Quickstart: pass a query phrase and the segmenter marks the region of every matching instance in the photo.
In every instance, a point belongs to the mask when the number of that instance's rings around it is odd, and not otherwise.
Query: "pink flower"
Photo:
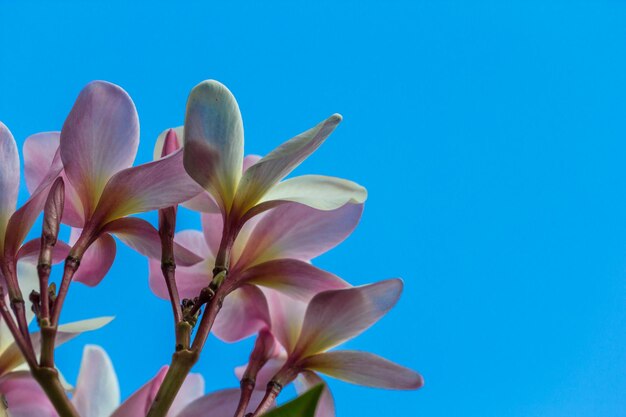
[[[329,350],[357,336],[374,324],[394,306],[402,292],[402,280],[394,279],[363,286],[321,292],[312,298],[308,304],[294,300],[274,291],[266,290],[268,299],[271,319],[268,326],[274,336],[284,349],[269,360],[258,375],[256,385],[261,389],[269,382],[280,389],[295,380],[299,392],[305,391],[321,382],[317,372],[360,385],[394,389],[417,389],[423,385],[423,379],[418,373],[370,353],[355,351]],[[321,417],[334,417],[334,407],[331,394],[324,393],[316,416]],[[238,367],[236,373],[241,377],[246,367]]]
[[[60,156],[53,153],[49,159],[38,167],[39,174],[36,181],[32,181],[29,185],[32,191],[31,196],[22,207],[16,210],[16,206],[20,179],[20,162],[15,141],[11,133],[5,125],[0,122],[0,278],[14,279],[15,267],[19,259],[36,259],[40,248],[40,239],[34,239],[24,244],[23,243],[34,222],[42,210],[46,200],[48,192],[54,180],[62,170]],[[54,255],[54,262],[62,260],[67,253],[68,247],[60,243]]]
[[[273,288],[301,300],[307,300],[322,290],[348,287],[346,282],[334,275],[311,265],[310,260],[338,245],[355,229],[364,207],[360,204],[347,204],[337,209],[329,211],[318,210],[298,203],[287,203],[255,217],[245,224],[234,243],[231,253],[229,277],[224,283],[230,293],[224,300],[222,311],[217,317],[213,330],[218,337],[226,341],[235,341],[253,334],[262,328],[269,319],[269,314],[264,296],[257,286]],[[191,298],[210,283],[223,228],[221,214],[202,214],[203,232],[188,230],[176,234],[177,242],[205,259],[194,266],[177,268],[176,282],[181,296]],[[163,299],[168,297],[167,289],[161,275],[160,264],[156,259],[150,259],[150,285],[154,293]]]
[[[199,84],[192,90],[188,99],[184,129],[178,128],[177,132],[184,140],[184,163],[186,171],[211,195],[199,197],[193,202],[198,209],[210,212],[218,210],[222,213],[230,233],[236,234],[239,227],[254,215],[286,202],[297,202],[321,210],[334,210],[348,203],[362,204],[368,194],[364,188],[352,182],[338,178],[315,175],[302,176],[282,181],[288,175],[326,140],[341,120],[341,116],[336,114],[309,130],[286,142],[264,157],[257,160],[248,159],[250,167],[243,173],[244,160],[243,156],[244,150],[243,124],[237,102],[229,90],[217,81],[209,80]],[[164,139],[162,134],[157,148]]]
[[[118,86],[98,80],[89,84],[81,91],[59,134],[54,132],[29,138],[25,145],[26,177],[29,188],[39,180],[43,172],[37,167],[49,164],[58,148],[63,165],[66,192],[63,222],[73,227],[71,242],[74,246],[70,255],[81,260],[81,267],[73,279],[95,286],[104,276],[112,264],[116,250],[113,235],[140,252],[152,256],[160,256],[160,242],[157,231],[148,223],[140,219],[126,216],[171,206],[191,198],[201,192],[201,188],[186,174],[182,164],[182,150],[156,161],[132,167],[139,143],[139,124],[135,107],[129,96]],[[200,261],[193,254],[180,249],[177,261],[184,266]]]

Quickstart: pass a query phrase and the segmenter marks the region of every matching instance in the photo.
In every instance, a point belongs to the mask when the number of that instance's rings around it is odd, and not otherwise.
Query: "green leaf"
[[[319,384],[295,399],[265,414],[264,417],[314,417],[317,405],[324,388],[324,384]]]

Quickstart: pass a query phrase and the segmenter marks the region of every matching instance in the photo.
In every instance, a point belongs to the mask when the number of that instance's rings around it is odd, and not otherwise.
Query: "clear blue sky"
[[[93,78],[121,84],[135,100],[141,121],[140,163],[150,159],[154,138],[162,129],[182,123],[187,92],[202,79],[213,78],[225,82],[238,98],[244,117],[247,152],[263,153],[336,111],[346,119],[328,142],[297,171],[342,176],[365,185],[371,192],[360,228],[341,246],[316,263],[356,284],[397,276],[405,278],[406,291],[397,308],[369,332],[349,343],[349,347],[370,350],[423,372],[427,384],[418,392],[386,392],[331,382],[341,416],[381,416],[386,415],[508,417],[626,416],[626,4],[618,1],[526,1],[297,2],[181,2],[166,4],[111,1],[49,4],[0,0],[0,119],[8,125],[20,142],[31,132],[59,129],[81,87]],[[102,332],[86,335],[59,350],[60,366],[74,380],[83,343],[99,343],[110,353],[122,380],[122,393],[128,395],[167,362],[172,348],[169,304],[152,297],[148,289],[146,261],[123,246],[110,275],[96,290],[74,285],[64,320],[114,314],[118,318]],[[213,338],[197,369],[205,375],[209,389],[237,385],[230,368],[245,362],[250,343],[221,345]],[[199,228],[196,217],[186,212],[181,226]]]

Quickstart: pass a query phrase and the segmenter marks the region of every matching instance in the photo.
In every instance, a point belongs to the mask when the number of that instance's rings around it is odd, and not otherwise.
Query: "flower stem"
[[[54,368],[42,367],[35,367],[30,369],[33,376],[42,388],[60,416],[67,417],[81,417],[77,411],[67,396],[64,389],[59,380],[58,372]]]
[[[252,417],[256,417],[263,414],[272,407],[277,397],[280,393],[282,389],[282,386],[272,381],[268,384],[266,394],[254,413]]]
[[[186,377],[198,359],[198,352],[188,349],[184,349],[173,354],[171,364],[148,413],[146,417],[165,417],[172,404]]]

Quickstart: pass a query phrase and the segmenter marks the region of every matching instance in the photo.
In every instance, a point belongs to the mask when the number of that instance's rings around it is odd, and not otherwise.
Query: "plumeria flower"
[[[94,345],[87,345],[84,349],[81,365],[76,385],[71,401],[81,417],[138,417],[145,416],[167,372],[167,367],[163,367],[154,378],[145,384],[120,405],[120,389],[118,379],[110,358],[101,347]],[[16,388],[11,390],[7,398],[9,412],[12,417],[59,417],[52,405],[41,389],[33,379],[23,373],[13,378],[13,383]],[[183,417],[181,410],[198,398],[202,397],[204,390],[204,379],[198,374],[188,375],[166,417]],[[0,379],[0,391],[3,386]]]
[[[352,232],[358,223],[363,209],[363,204],[348,204],[331,211],[318,210],[299,203],[288,203],[272,209],[252,219],[245,224],[234,243],[231,253],[229,279],[223,284],[230,293],[224,301],[222,310],[213,327],[214,334],[224,341],[235,341],[253,334],[262,328],[269,319],[266,300],[258,286],[273,288],[302,300],[307,300],[322,290],[345,288],[348,284],[336,276],[311,265],[310,260],[338,245]],[[203,232],[187,230],[178,233],[175,239],[181,245],[201,256],[203,261],[193,266],[177,268],[176,282],[182,297],[192,298],[211,282],[212,274],[223,228],[221,214],[212,213],[202,215]],[[161,298],[168,298],[168,292],[161,274],[159,260],[150,259],[150,285],[154,293]],[[242,320],[243,315],[256,317],[250,320]]]
[[[25,360],[4,320],[0,319],[0,394],[4,396],[9,406],[10,417],[51,416],[57,414],[48,414],[53,408],[43,391],[29,373]],[[111,321],[113,317],[102,317],[94,319],[79,321],[59,326],[56,342],[56,347],[70,340],[83,332],[98,329]],[[35,266],[27,262],[18,262],[18,271],[19,283],[23,293],[28,294],[32,291],[39,288],[38,275]],[[40,333],[31,333],[31,339],[35,352],[39,351],[41,344]],[[28,323],[35,317],[29,308],[26,312]]]
[[[171,206],[193,197],[203,190],[185,173],[182,162],[183,156],[182,151],[149,163],[132,167],[139,143],[139,126],[137,112],[131,99],[119,86],[102,81],[96,81],[87,85],[80,93],[60,132],[31,137],[25,144],[26,180],[30,190],[40,179],[42,172],[38,167],[50,163],[58,148],[63,165],[66,192],[63,222],[74,228],[70,242],[73,246],[71,256],[82,261],[74,280],[95,286],[104,276],[113,262],[116,250],[113,235],[140,252],[152,256],[160,256],[160,240],[155,229],[147,221],[127,216]],[[177,261],[182,265],[190,265],[200,260],[188,251],[178,250]]]
[[[305,159],[321,145],[341,121],[341,116],[336,114],[309,130],[286,142],[264,157],[259,159],[244,172],[244,148],[243,123],[237,102],[229,90],[217,81],[209,80],[199,84],[192,90],[188,99],[184,127],[176,130],[184,139],[184,165],[189,175],[209,193],[200,197],[204,201],[194,201],[200,206],[204,205],[203,211],[218,211],[222,214],[225,227],[222,249],[230,245],[245,222],[255,215],[286,202],[297,202],[321,210],[331,210],[339,208],[348,203],[362,204],[368,195],[364,188],[352,182],[338,178],[315,175],[302,176],[282,181],[288,175]]]
[[[36,181],[31,182],[31,196],[20,209],[16,209],[20,178],[20,163],[16,143],[9,129],[0,122],[0,284],[3,276],[6,279],[15,279],[15,269],[17,262],[21,259],[35,259],[39,252],[40,246],[40,239],[34,239],[24,244],[23,243],[30,229],[43,208],[49,190],[54,180],[58,176],[62,169],[61,159],[58,153],[54,154],[43,164],[38,167],[40,173]],[[60,261],[67,252],[67,247],[60,243],[58,247],[61,251],[55,252],[55,261]]]
[[[272,334],[285,349],[266,364],[257,377],[257,386],[263,387],[266,382],[279,390],[296,379],[298,390],[302,392],[321,382],[318,372],[355,384],[390,389],[417,389],[423,385],[423,378],[417,373],[373,354],[359,351],[331,350],[335,347],[357,336],[375,323],[395,305],[402,291],[402,281],[397,278],[368,285],[344,289],[324,291],[314,296],[308,304],[294,300],[274,291],[266,290],[269,304],[271,320],[269,324]],[[322,396],[317,413],[318,417],[334,417],[332,397],[329,393]],[[236,372],[241,377],[245,367],[239,367]]]

